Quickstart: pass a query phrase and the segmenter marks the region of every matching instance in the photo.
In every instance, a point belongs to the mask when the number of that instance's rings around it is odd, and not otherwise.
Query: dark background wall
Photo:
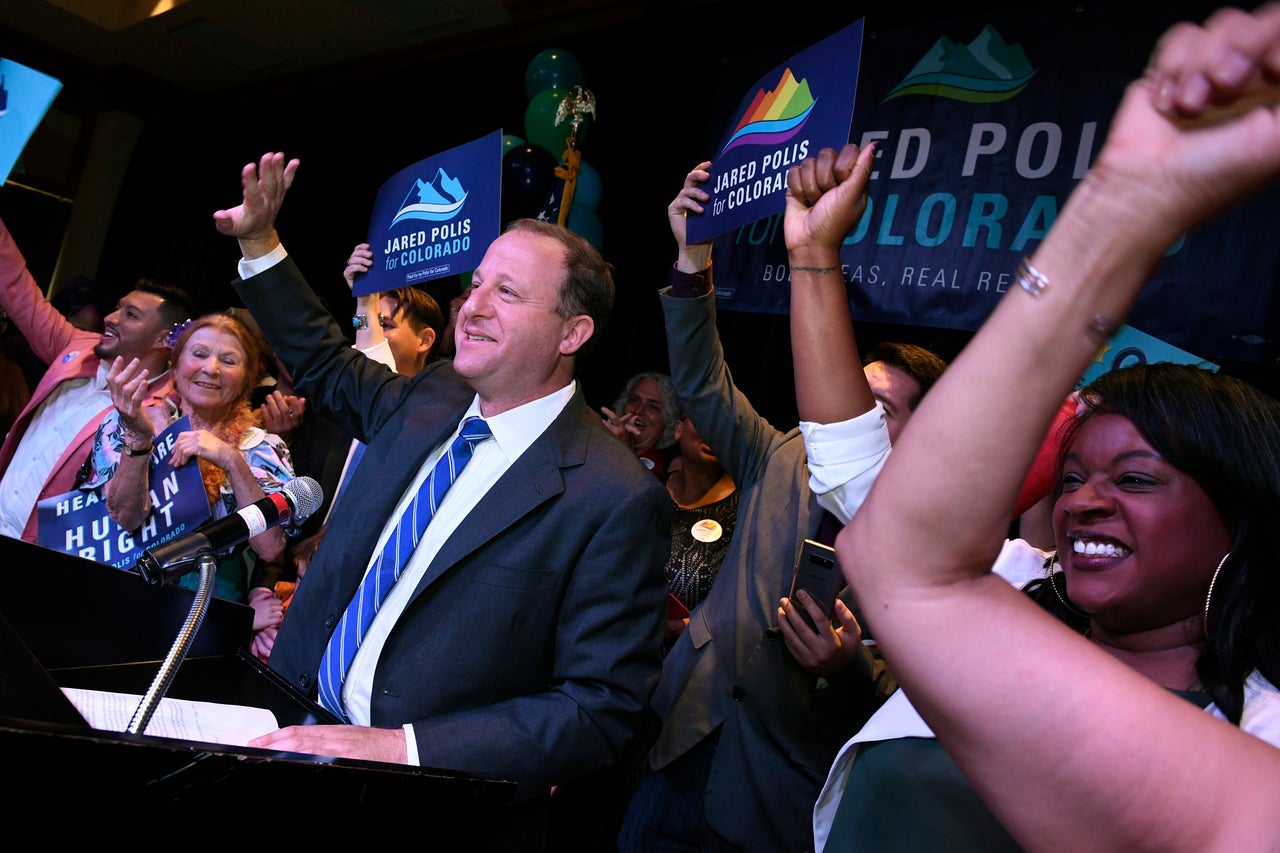
[[[347,64],[249,89],[200,98],[169,93],[149,82],[112,81],[111,87],[67,57],[38,56],[42,69],[65,80],[57,104],[93,110],[124,109],[145,122],[116,203],[99,269],[80,271],[118,288],[146,274],[189,288],[204,311],[239,304],[230,284],[239,255],[234,241],[215,234],[211,213],[238,201],[240,168],[272,149],[301,158],[301,167],[278,224],[284,242],[340,321],[350,316],[352,302],[341,276],[350,249],[365,238],[376,189],[405,165],[499,129],[524,137],[525,69],[536,54],[554,46],[579,58],[599,111],[579,149],[601,176],[602,251],[615,267],[618,291],[614,317],[582,375],[586,396],[595,406],[608,405],[626,378],[637,371],[669,369],[657,292],[664,285],[675,254],[664,211],[691,167],[712,154],[732,110],[748,86],[791,54],[864,16],[868,40],[881,29],[974,14],[1008,4],[972,2],[946,9],[908,4],[806,3],[791,16],[755,3],[647,3],[636,20],[555,40],[510,38],[498,46],[441,59],[417,52],[379,61]],[[735,378],[763,413],[784,429],[796,423],[786,316],[723,312],[719,323]],[[68,215],[66,201],[0,189],[0,210],[42,282],[48,280]],[[912,340],[952,358],[968,335],[920,328],[860,326],[861,345],[883,337]],[[459,289],[459,279],[449,278],[426,287],[444,307]],[[1111,3],[1118,11],[1136,4]]]

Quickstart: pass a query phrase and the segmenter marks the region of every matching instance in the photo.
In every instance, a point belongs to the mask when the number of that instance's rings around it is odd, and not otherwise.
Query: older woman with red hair
[[[191,429],[178,434],[169,458],[175,467],[195,461],[201,470],[213,517],[221,518],[282,488],[294,475],[287,445],[279,436],[264,431],[249,400],[263,370],[257,340],[245,324],[229,314],[215,313],[188,322],[176,330],[172,357],[175,391],[162,405],[143,405],[148,376],[137,360],[116,359],[106,375],[116,410],[104,418],[95,440],[85,487],[104,486],[109,515],[125,530],[137,530],[151,512],[150,463],[153,438],[181,417],[189,417]],[[283,611],[261,564],[277,563],[283,555],[289,528],[273,527],[256,535],[220,559],[215,584],[216,596],[249,603],[255,608],[255,635],[279,624]],[[179,582],[190,587],[197,579],[189,575]]]

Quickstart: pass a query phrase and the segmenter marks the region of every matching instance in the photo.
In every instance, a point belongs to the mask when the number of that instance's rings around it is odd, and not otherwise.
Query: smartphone
[[[799,614],[816,634],[818,630],[807,610],[795,597],[798,590],[804,589],[822,609],[825,615],[830,619],[838,591],[844,584],[843,576],[838,563],[835,550],[831,547],[811,539],[804,539],[795,563],[791,592],[788,597],[792,599]]]

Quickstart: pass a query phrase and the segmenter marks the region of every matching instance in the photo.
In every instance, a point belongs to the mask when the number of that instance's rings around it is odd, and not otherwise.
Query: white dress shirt
[[[84,426],[113,404],[106,380],[109,365],[101,360],[95,376],[63,381],[51,393],[35,412],[15,451],[14,455],[0,482],[0,534],[21,539],[32,510],[58,461]],[[167,374],[168,370],[150,380],[149,385]]]

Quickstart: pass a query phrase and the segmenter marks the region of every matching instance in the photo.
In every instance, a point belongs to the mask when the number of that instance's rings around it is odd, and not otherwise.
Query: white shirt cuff
[[[874,407],[866,413],[845,421],[827,424],[802,421],[799,426],[805,442],[811,488],[818,497],[820,504],[838,517],[842,523],[847,523],[861,505],[888,457],[891,448],[882,404],[878,400]]]
[[[416,736],[412,724],[406,723],[401,727],[405,733],[406,745],[406,763],[410,765],[420,765],[420,759],[416,742]]]
[[[281,243],[265,255],[252,259],[242,258],[238,264],[238,271],[241,279],[248,279],[274,266],[287,257],[287,253]]]

